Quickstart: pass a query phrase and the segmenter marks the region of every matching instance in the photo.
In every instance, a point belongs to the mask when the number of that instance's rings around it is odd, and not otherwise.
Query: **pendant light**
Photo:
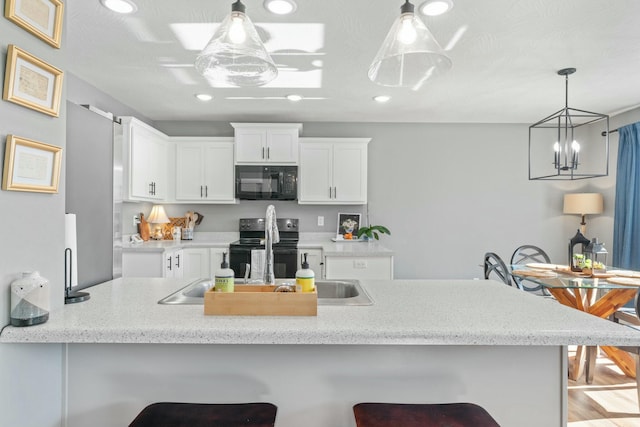
[[[568,107],[568,77],[577,71],[574,67],[558,70],[557,74],[565,77],[565,107],[529,127],[529,180],[572,180],[608,176],[609,150],[609,116],[602,114]]]
[[[238,0],[232,4],[232,12],[224,20],[218,28],[209,42],[196,59],[195,68],[201,74],[213,85],[254,86],[261,86],[276,78],[278,72],[276,66],[264,46],[251,20],[245,13],[245,5]]]
[[[414,13],[415,6],[407,0],[401,7],[401,14],[393,24],[369,69],[368,74],[371,81],[380,85],[394,87],[408,87],[416,90],[420,88],[425,81],[449,70],[452,65],[452,61],[444,52],[434,37],[423,23]]]

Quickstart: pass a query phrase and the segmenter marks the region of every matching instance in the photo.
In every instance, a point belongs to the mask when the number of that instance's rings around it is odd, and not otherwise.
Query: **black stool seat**
[[[417,404],[367,403],[359,403],[353,407],[357,426],[362,427],[428,427],[432,426],[447,427],[499,427],[498,423],[480,406],[469,403]]]
[[[182,403],[175,403],[164,402],[160,403],[153,403],[142,410],[128,427],[266,427],[274,427],[277,407],[269,403],[212,404]]]

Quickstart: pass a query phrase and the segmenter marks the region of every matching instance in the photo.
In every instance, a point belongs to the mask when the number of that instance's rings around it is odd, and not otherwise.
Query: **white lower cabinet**
[[[184,256],[184,264],[183,277],[190,278],[212,278],[211,265],[209,258],[209,248],[183,248]]]
[[[325,276],[326,279],[393,279],[393,256],[386,256],[376,257],[372,256],[362,257],[325,256],[324,264]]]
[[[314,272],[316,281],[324,278],[324,266],[322,254],[323,253],[322,249],[298,249],[298,256],[297,269],[302,269],[301,265],[303,258],[303,254],[307,252],[307,260],[309,264],[309,268]]]
[[[122,272],[123,277],[154,277],[177,278],[183,277],[183,249],[176,249],[162,252],[127,252],[123,253]]]

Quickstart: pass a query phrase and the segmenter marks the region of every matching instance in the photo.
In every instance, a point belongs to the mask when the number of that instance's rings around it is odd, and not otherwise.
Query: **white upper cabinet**
[[[195,202],[235,203],[234,192],[234,153],[233,142],[228,138],[170,138],[176,145],[176,201],[181,202],[187,201]]]
[[[367,145],[370,140],[369,138],[300,138],[299,191],[298,200],[299,204],[367,204]]]
[[[292,123],[231,123],[235,130],[235,159],[237,164],[263,164],[267,163],[282,164],[298,164],[298,146],[299,134],[302,128],[302,124]]]
[[[167,194],[167,183],[168,149],[167,136],[146,124],[132,117],[122,117],[122,136],[124,179],[124,196],[125,200],[150,201],[164,201]]]

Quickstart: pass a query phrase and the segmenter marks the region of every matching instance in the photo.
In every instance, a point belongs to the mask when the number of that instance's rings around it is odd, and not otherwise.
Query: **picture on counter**
[[[2,190],[51,193],[58,193],[62,148],[36,141],[8,134],[5,153],[2,186]]]
[[[360,226],[361,215],[358,213],[339,213],[338,218],[338,223],[337,238],[339,239],[348,240],[357,239],[357,233]]]
[[[8,48],[4,86],[3,99],[58,118],[61,99],[63,76],[63,71],[51,65],[13,45],[9,45]]]
[[[56,48],[60,48],[63,20],[63,2],[60,0],[7,0],[5,7],[5,17],[17,25]]]

